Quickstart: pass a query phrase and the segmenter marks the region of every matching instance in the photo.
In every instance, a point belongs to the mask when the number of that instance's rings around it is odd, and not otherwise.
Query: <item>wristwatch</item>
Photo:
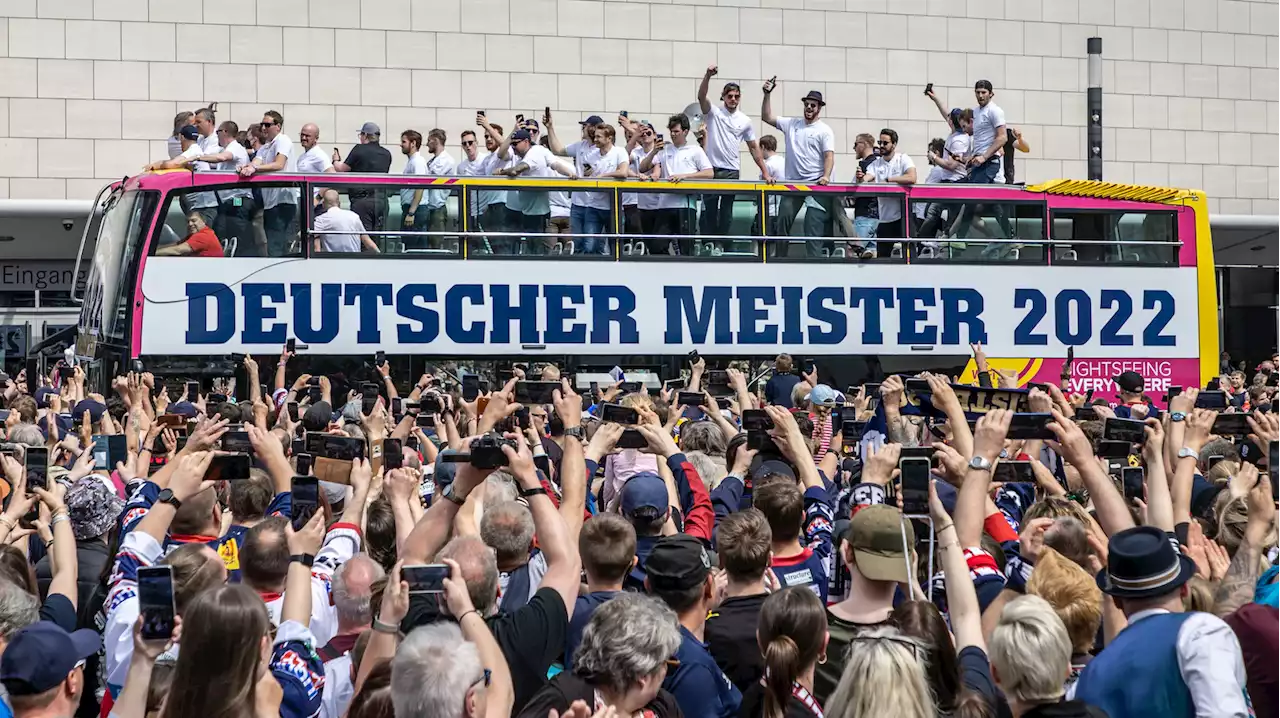
[[[313,566],[315,556],[311,554],[294,554],[289,557],[289,561],[303,564],[309,568]]]
[[[1198,461],[1199,457],[1199,452],[1189,447],[1184,446],[1177,452],[1177,458],[1192,458]]]
[[[1169,413],[1171,422],[1183,422],[1186,418],[1186,414],[1183,412],[1177,411],[1173,411]]]
[[[519,492],[519,496],[523,498],[529,498],[538,495],[548,495],[547,489],[543,486],[537,486],[537,487],[526,489],[521,489]]]
[[[182,505],[181,501],[177,499],[171,489],[166,488],[159,492],[157,499],[157,503],[161,503],[168,504],[174,507],[175,511],[180,509]]]
[[[448,483],[440,494],[445,498],[461,507],[466,502],[466,496],[459,496],[455,491],[455,483]]]
[[[992,464],[989,460],[982,456],[973,456],[968,464],[968,467],[973,470],[984,471],[991,471],[992,467]]]
[[[565,428],[563,433],[565,437],[570,437],[582,440],[584,437],[584,433],[581,426],[575,426],[566,428]]]

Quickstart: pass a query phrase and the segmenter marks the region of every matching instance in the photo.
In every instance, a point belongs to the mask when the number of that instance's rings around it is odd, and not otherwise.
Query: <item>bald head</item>
[[[318,143],[319,137],[319,129],[317,125],[312,123],[307,123],[301,128],[299,137],[300,143],[304,149],[309,150]]]
[[[332,588],[333,601],[339,620],[339,633],[349,632],[370,626],[372,619],[371,597],[372,593],[371,585],[385,576],[383,568],[364,553],[358,554],[339,566],[333,577]]]
[[[321,195],[323,204],[326,209],[340,206],[340,196],[337,190],[333,189],[326,189]]]
[[[437,563],[448,557],[457,562],[465,580],[471,600],[475,608],[483,615],[488,616],[496,606],[498,583],[498,572],[496,560],[492,550],[477,536],[461,536],[453,539],[437,554]]]

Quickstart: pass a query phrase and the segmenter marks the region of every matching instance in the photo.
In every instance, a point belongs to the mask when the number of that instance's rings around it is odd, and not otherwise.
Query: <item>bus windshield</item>
[[[159,196],[157,192],[134,190],[122,191],[116,190],[104,203],[104,215],[99,231],[86,285],[79,323],[78,355],[92,356],[94,351],[83,343],[101,341],[118,345],[123,345],[128,328],[130,292],[136,273],[136,264],[145,233],[154,219],[154,211]]]

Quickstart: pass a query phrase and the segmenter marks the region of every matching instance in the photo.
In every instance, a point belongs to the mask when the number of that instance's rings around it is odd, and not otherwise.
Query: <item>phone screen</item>
[[[928,502],[928,497],[930,474],[930,460],[925,458],[908,458],[900,460],[902,507],[904,515],[927,515],[929,511]]]
[[[638,412],[633,408],[626,407],[616,404],[604,404],[601,408],[601,418],[604,422],[624,424],[634,424],[638,423]]]
[[[299,404],[295,401],[287,402],[287,410],[290,421],[295,423],[299,421]]]
[[[216,454],[211,461],[206,476],[206,480],[219,481],[236,481],[249,479],[252,466],[252,461],[249,455],[244,453],[229,453],[225,454]]]
[[[1054,439],[1055,435],[1048,429],[1047,425],[1052,418],[1052,414],[1044,413],[1015,413],[1012,419],[1007,438],[1016,440],[1039,439]]]
[[[1123,467],[1121,473],[1124,496],[1128,499],[1136,499],[1145,500],[1145,492],[1144,471],[1143,467]]]
[[[677,392],[677,405],[694,406],[701,406],[705,399],[704,395],[700,392],[682,391]]]
[[[312,477],[296,476],[292,479],[291,490],[291,517],[292,525],[295,531],[301,530],[318,510],[319,506],[319,492],[318,479]]]
[[[1144,422],[1139,420],[1118,418],[1107,418],[1104,422],[1103,436],[1105,440],[1126,442],[1132,444],[1145,442]]]
[[[93,446],[94,466],[95,470],[110,471],[115,468],[116,463],[125,461],[127,457],[127,438],[123,435],[101,435],[93,437]]]
[[[1212,428],[1212,433],[1222,436],[1240,436],[1247,435],[1250,430],[1248,424],[1248,415],[1241,413],[1227,413],[1217,415]]]
[[[517,381],[515,388],[515,401],[524,405],[537,404],[550,404],[554,401],[553,392],[561,386],[560,382],[552,381]]]
[[[28,492],[36,488],[47,490],[48,486],[48,466],[49,456],[47,447],[26,447],[24,464],[27,475],[27,483],[26,487]]]
[[[175,608],[172,569],[166,565],[142,567],[137,568],[137,593],[139,605],[139,612],[142,619],[141,634],[142,638],[150,640],[168,639],[175,629]]]
[[[197,381],[188,381],[186,384],[186,388],[187,400],[191,402],[198,401],[200,392],[200,383]]]
[[[1195,406],[1198,408],[1223,409],[1227,408],[1227,402],[1225,392],[1217,390],[1207,390],[1199,393],[1197,397]]]
[[[401,578],[408,583],[409,594],[439,594],[444,592],[443,581],[450,576],[450,568],[444,564],[428,564],[426,565],[406,565],[401,567]]]
[[[637,429],[625,429],[616,444],[617,448],[628,449],[642,449],[647,447],[648,443],[642,433]]]
[[[1034,483],[1034,475],[1030,461],[1017,461],[1001,460],[997,465],[992,478],[996,481],[1006,483]]]
[[[403,446],[400,439],[387,438],[383,440],[383,468],[387,471],[403,467]]]
[[[774,428],[774,423],[768,415],[766,411],[762,409],[749,409],[742,412],[742,426],[744,430],[750,431],[765,431]]]
[[[1270,478],[1273,496],[1273,500],[1280,496],[1280,442],[1272,441],[1269,444],[1268,462]]]
[[[308,476],[311,474],[314,458],[311,454],[301,452],[296,454],[296,473],[301,476]]]
[[[464,401],[471,402],[476,400],[479,395],[479,385],[480,379],[479,375],[469,374],[462,377],[462,396]]]

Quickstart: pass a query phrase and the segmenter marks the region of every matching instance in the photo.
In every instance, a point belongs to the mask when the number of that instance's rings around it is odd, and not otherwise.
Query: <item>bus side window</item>
[[[1087,263],[1111,262],[1116,263],[1169,266],[1177,263],[1179,244],[1176,228],[1177,217],[1173,211],[1144,212],[1074,210],[1055,210],[1053,214],[1054,244],[1054,261],[1061,263],[1076,261]],[[1069,243],[1079,240],[1080,244]]]

